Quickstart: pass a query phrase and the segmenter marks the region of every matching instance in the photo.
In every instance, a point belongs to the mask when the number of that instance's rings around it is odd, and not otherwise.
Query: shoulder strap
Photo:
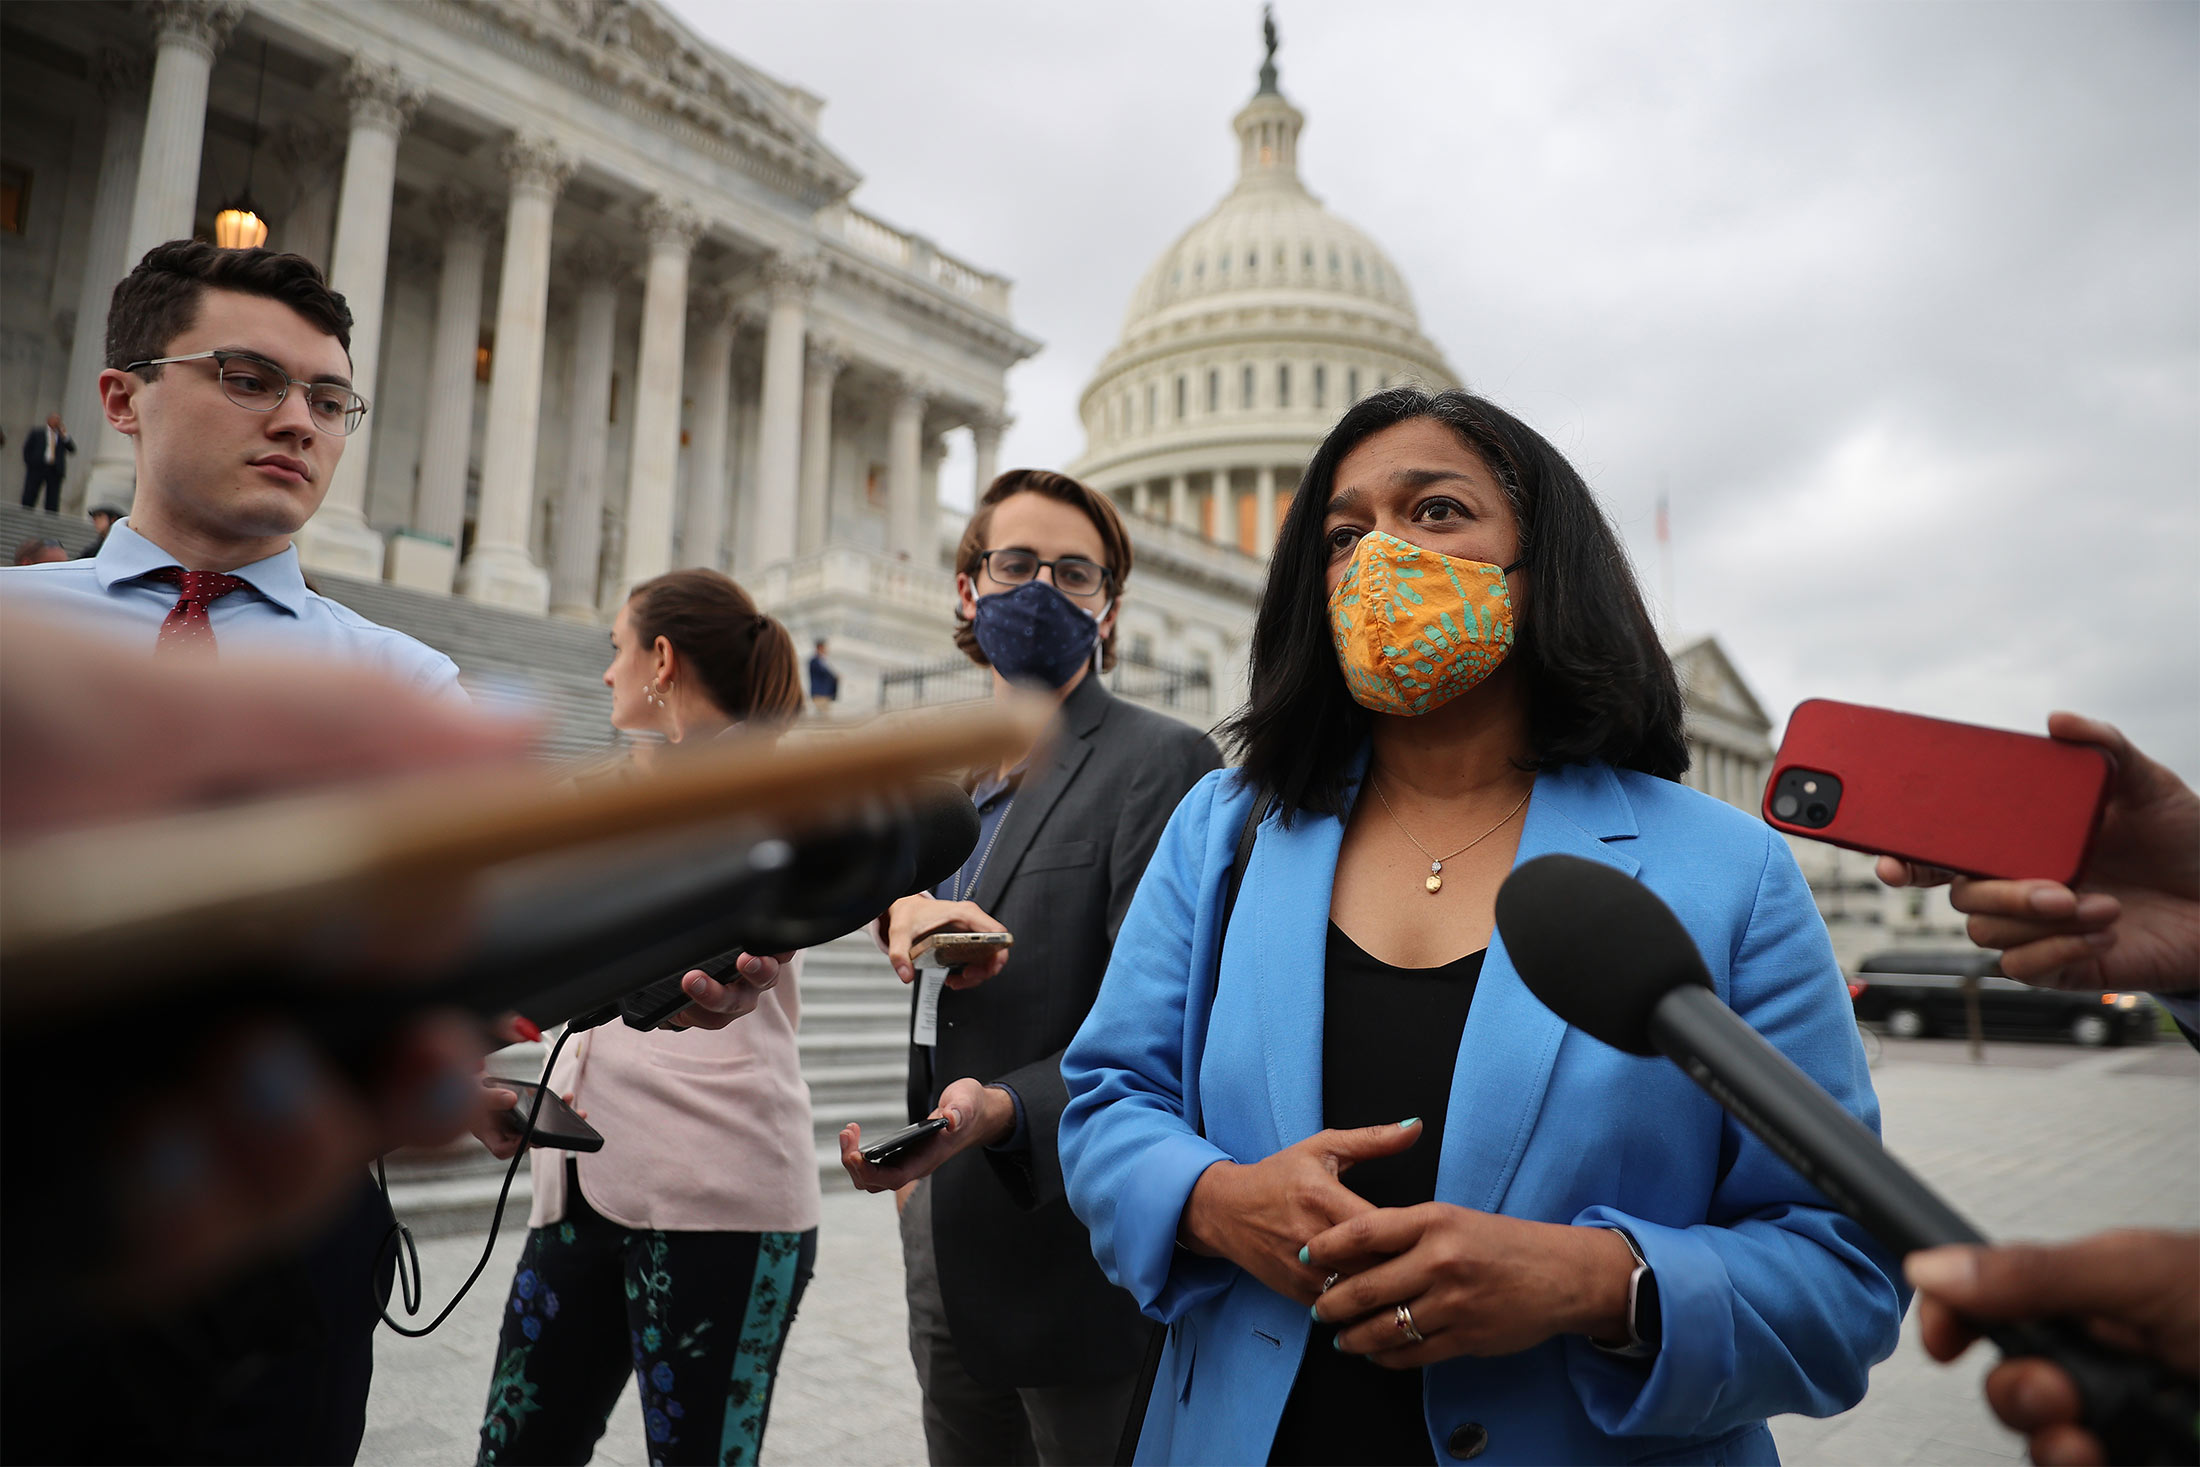
[[[1218,941],[1218,980],[1220,949],[1226,938],[1229,923],[1257,837],[1258,828],[1275,803],[1274,791],[1263,788],[1256,799],[1241,831],[1232,863],[1227,876]]]

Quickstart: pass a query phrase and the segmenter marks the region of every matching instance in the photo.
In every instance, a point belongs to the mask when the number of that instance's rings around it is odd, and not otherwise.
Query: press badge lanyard
[[[946,971],[943,967],[919,971],[919,989],[912,1029],[912,1043],[929,1049],[937,1044],[939,1001],[945,986]],[[974,892],[1001,832],[1013,808],[1019,790],[1011,793],[966,884],[959,870],[951,880],[951,901],[966,900],[966,892]]]

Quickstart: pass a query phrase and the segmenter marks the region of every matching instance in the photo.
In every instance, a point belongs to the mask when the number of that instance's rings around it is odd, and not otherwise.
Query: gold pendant
[[[1441,861],[1431,863],[1430,873],[1425,882],[1426,890],[1431,894],[1437,894],[1442,888],[1441,867]]]

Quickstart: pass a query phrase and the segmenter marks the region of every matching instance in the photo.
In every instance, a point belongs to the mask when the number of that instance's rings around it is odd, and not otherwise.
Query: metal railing
[[[1144,705],[1198,717],[1212,717],[1214,708],[1213,678],[1206,668],[1166,661],[1127,649],[1119,651],[1117,667],[1103,678],[1112,693]],[[991,695],[992,672],[959,655],[881,673],[879,706],[883,710],[927,706],[977,700]]]

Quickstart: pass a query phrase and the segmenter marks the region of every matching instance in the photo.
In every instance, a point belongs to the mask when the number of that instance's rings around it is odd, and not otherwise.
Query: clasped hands
[[[1635,1263],[1625,1241],[1610,1229],[1533,1222],[1436,1202],[1380,1210],[1342,1185],[1340,1174],[1357,1162],[1401,1152],[1418,1142],[1424,1128],[1416,1118],[1401,1124],[1321,1132],[1254,1164],[1217,1162],[1199,1177],[1184,1210],[1178,1240],[1192,1252],[1229,1259],[1281,1294],[1309,1305],[1316,1321],[1339,1327],[1335,1348],[1392,1369],[1411,1369],[1460,1355],[1490,1356],[1514,1353],[1566,1332],[1615,1343],[1627,1338],[1627,1286]],[[1405,1332],[1396,1311],[1407,1305],[1418,1343]]]

